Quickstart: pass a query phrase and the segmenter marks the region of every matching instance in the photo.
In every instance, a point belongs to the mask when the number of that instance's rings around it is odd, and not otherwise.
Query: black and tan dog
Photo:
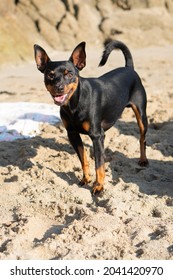
[[[100,66],[104,65],[113,49],[119,49],[123,52],[126,62],[125,67],[118,68],[107,73],[98,78],[83,78],[79,76],[79,71],[85,67],[86,63],[85,42],[80,43],[74,50],[68,61],[51,61],[44,49],[37,45],[34,45],[35,54],[35,58],[38,70],[44,73],[44,80],[46,88],[50,92],[55,104],[61,106],[60,113],[63,123],[67,131],[69,140],[76,152],[80,160],[83,171],[83,178],[80,184],[87,184],[90,182],[89,167],[80,134],[87,134],[92,139],[94,150],[96,174],[96,179],[92,191],[94,194],[103,190],[104,179],[105,175],[104,158],[104,135],[105,131],[112,127],[121,115],[125,107],[132,107],[136,117],[140,131],[140,157],[139,164],[145,167],[148,163],[145,151],[145,136],[147,129],[146,102],[146,93],[138,74],[134,71],[132,55],[126,45],[118,41],[111,41],[105,48],[100,64]]]

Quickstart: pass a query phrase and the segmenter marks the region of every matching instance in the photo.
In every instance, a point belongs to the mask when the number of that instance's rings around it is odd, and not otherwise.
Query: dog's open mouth
[[[60,106],[64,104],[67,98],[68,94],[61,94],[63,95],[59,95],[55,97],[54,98],[55,105],[56,104]]]
[[[73,93],[73,89],[70,89],[68,93],[59,94],[59,95],[53,97],[54,101],[55,104],[59,106],[63,106],[66,102],[67,100],[67,103],[70,98],[72,93]]]

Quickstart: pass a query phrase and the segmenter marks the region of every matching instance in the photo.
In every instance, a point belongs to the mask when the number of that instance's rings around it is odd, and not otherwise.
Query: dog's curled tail
[[[127,46],[123,43],[119,41],[110,41],[106,46],[102,56],[101,60],[99,64],[99,66],[103,66],[106,63],[109,56],[112,51],[112,50],[116,49],[120,49],[123,53],[125,58],[125,65],[126,67],[130,67],[134,69],[133,59],[130,51]]]

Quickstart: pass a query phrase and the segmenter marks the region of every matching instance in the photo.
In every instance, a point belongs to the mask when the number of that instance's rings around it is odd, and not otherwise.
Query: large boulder
[[[139,47],[157,44],[167,44],[173,42],[172,30],[173,22],[172,16],[173,10],[173,0],[103,0],[53,0],[49,1],[35,0],[8,0],[4,1],[0,1],[0,64],[10,62],[29,59],[33,56],[33,43],[42,44],[47,49],[70,50],[81,41],[85,40],[90,48],[99,46],[109,39],[117,39],[122,40],[134,47]]]

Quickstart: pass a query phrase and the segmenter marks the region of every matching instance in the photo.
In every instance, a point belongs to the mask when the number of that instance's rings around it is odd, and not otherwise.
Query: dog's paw
[[[80,187],[81,186],[89,184],[89,182],[91,182],[90,176],[89,175],[87,176],[83,176],[82,180],[79,182]]]
[[[142,166],[143,167],[147,167],[149,164],[148,160],[146,158],[145,160],[141,159],[138,161],[138,165]]]
[[[93,184],[92,194],[94,195],[101,192],[103,189],[103,185],[96,182]]]

